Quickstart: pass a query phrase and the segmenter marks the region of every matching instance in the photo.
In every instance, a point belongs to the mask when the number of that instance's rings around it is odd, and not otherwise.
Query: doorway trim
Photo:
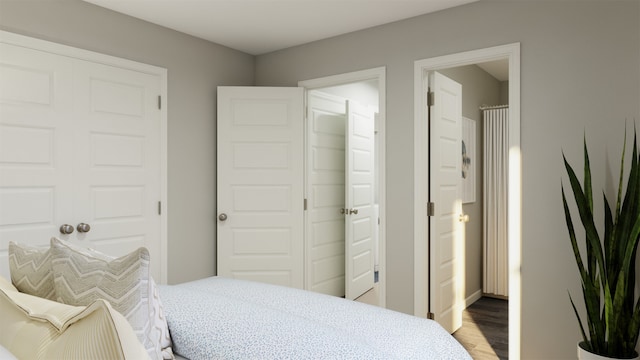
[[[520,322],[521,310],[521,279],[520,275],[521,257],[521,164],[520,133],[520,42],[505,45],[463,52],[415,61],[414,66],[414,315],[425,318],[427,312],[428,290],[428,265],[429,251],[427,239],[428,233],[427,202],[429,173],[428,172],[428,115],[425,90],[428,86],[427,72],[448,68],[469,65],[493,60],[508,59],[509,65],[509,148],[508,203],[509,210],[508,221],[509,271],[509,358],[519,360],[521,332]]]
[[[377,163],[379,174],[378,180],[379,198],[379,216],[380,220],[379,229],[379,283],[378,287],[379,303],[380,307],[386,308],[386,165],[386,133],[385,129],[386,125],[386,67],[379,67],[370,69],[312,79],[299,81],[298,86],[305,88],[305,106],[306,104],[306,93],[311,90],[370,80],[377,80],[378,84],[379,114],[378,134],[379,144],[379,158]],[[307,246],[305,238],[305,248]]]

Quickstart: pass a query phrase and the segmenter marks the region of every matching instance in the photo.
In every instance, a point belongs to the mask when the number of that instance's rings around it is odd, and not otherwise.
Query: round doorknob
[[[67,224],[64,224],[60,226],[59,230],[61,234],[69,234],[73,233],[74,229],[75,228],[71,225]]]
[[[89,232],[91,228],[89,224],[83,223],[81,223],[76,226],[78,232],[83,233]]]
[[[227,215],[225,213],[221,213],[218,217],[218,218],[220,221],[224,221],[227,220]]]

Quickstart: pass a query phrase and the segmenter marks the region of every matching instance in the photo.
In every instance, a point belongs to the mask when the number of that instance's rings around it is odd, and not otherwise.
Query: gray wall
[[[503,81],[500,83],[501,87],[500,102],[501,105],[508,104],[509,102],[509,92],[508,94],[509,86],[509,81]]]
[[[564,174],[561,157],[562,150],[573,163],[581,161],[582,140],[585,133],[592,150],[591,162],[595,189],[604,187],[604,172],[615,173],[625,124],[640,118],[640,2],[636,1],[483,1],[257,57],[256,82],[260,85],[295,85],[297,81],[382,66],[387,69],[387,259],[387,303],[390,308],[406,312],[413,312],[413,65],[415,60],[517,42],[521,42],[521,140],[522,162],[522,357],[528,359],[544,359],[575,358],[576,341],[581,337],[567,295],[567,289],[579,299],[580,284],[564,224],[560,188]]]
[[[462,85],[462,116],[476,121],[476,202],[463,204],[463,212],[469,216],[469,222],[466,223],[465,234],[465,298],[468,298],[478,291],[482,291],[483,281],[483,173],[483,160],[482,156],[483,140],[483,125],[481,112],[478,108],[482,105],[499,105],[500,91],[500,82],[479,67],[474,65],[439,70],[439,72]]]
[[[215,231],[216,119],[216,86],[221,85],[253,85],[255,57],[126,16],[77,0],[32,1],[28,0],[11,1],[1,0],[0,5],[0,29],[158,66],[168,69],[168,199],[169,203],[168,234],[168,281],[174,283],[215,275]]]

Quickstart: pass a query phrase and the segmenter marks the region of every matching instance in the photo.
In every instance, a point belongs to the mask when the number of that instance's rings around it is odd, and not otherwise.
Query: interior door
[[[374,233],[377,220],[374,209],[374,194],[375,172],[374,160],[375,142],[375,116],[374,111],[353,101],[348,100],[347,105],[346,157],[345,188],[345,229],[346,233],[345,242],[346,272],[346,299],[355,299],[372,288],[374,284]]]
[[[346,99],[315,91],[309,91],[307,98],[307,147],[306,184],[307,198],[306,225],[307,260],[305,265],[306,271],[306,288],[313,291],[340,297],[345,296],[345,217],[344,213],[345,203],[345,161],[346,103]]]
[[[434,207],[433,215],[429,217],[430,276],[429,307],[434,319],[452,334],[462,325],[462,312],[464,308],[464,292],[463,283],[464,249],[463,227],[461,221],[462,210],[461,189],[461,131],[462,85],[436,72],[429,74],[429,86],[434,98],[429,113],[430,148],[429,153],[430,179],[429,184],[429,198]]]
[[[147,247],[151,255],[150,270],[155,279],[160,280],[160,233],[161,217],[158,210],[160,195],[160,112],[158,105],[158,96],[160,92],[159,76],[85,61],[77,61],[74,66],[75,112],[74,131],[74,183],[73,200],[75,236],[79,244],[116,256],[123,255],[140,247]],[[89,224],[89,231],[83,232],[79,223]]]
[[[223,276],[258,281],[300,288],[304,287],[303,274],[303,205],[303,88],[239,87],[218,87],[217,165],[217,205],[218,215],[217,238],[217,274]]]
[[[9,279],[8,252],[8,241],[34,245],[48,245],[51,237],[59,233],[58,228],[64,221],[71,222],[73,213],[72,202],[59,201],[72,194],[72,174],[73,164],[71,160],[73,135],[73,65],[64,59],[55,55],[21,47],[0,43],[1,62],[0,67],[0,249],[1,275]]]
[[[7,242],[12,241],[39,246],[48,246],[51,236],[57,236],[82,246],[95,248],[115,256],[140,246],[148,246],[151,256],[151,273],[160,282],[163,263],[160,251],[160,217],[157,212],[157,204],[160,199],[160,113],[156,100],[160,92],[159,76],[100,64],[2,42],[0,51],[0,273],[8,278]],[[59,228],[66,223],[75,231],[69,234],[61,234]],[[81,223],[89,225],[81,229]]]

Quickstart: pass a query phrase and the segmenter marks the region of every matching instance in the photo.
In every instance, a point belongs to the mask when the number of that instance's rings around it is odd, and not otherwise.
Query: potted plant
[[[569,293],[570,300],[579,324],[583,340],[578,347],[578,357],[582,359],[612,358],[625,359],[639,358],[635,349],[640,331],[640,304],[634,291],[636,278],[635,273],[636,254],[640,235],[640,173],[636,134],[634,138],[631,165],[624,194],[623,189],[626,136],[624,141],[616,202],[613,210],[604,195],[604,235],[601,239],[598,233],[593,212],[593,202],[590,167],[586,139],[584,143],[584,178],[582,187],[572,168],[563,155],[564,162],[585,235],[584,251],[586,256],[582,256],[564,190],[562,185],[562,194],[565,216],[571,244],[581,277],[583,297],[587,315],[584,323]],[[593,353],[602,357],[590,357]]]

